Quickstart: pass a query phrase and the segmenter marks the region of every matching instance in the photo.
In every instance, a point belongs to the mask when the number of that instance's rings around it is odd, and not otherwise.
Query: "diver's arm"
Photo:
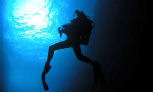
[[[63,26],[58,28],[58,31],[60,35],[61,38],[63,33],[65,34],[68,34],[69,30],[69,25],[63,25]]]

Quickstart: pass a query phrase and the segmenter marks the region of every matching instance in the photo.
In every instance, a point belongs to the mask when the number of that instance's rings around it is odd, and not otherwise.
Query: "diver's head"
[[[74,15],[75,13],[77,17],[86,17],[86,16],[83,11],[75,10]]]
[[[79,10],[75,10],[75,12],[78,16],[80,13],[80,11]]]
[[[77,17],[81,16],[81,11],[77,10],[75,10],[74,14],[78,15],[77,16]]]

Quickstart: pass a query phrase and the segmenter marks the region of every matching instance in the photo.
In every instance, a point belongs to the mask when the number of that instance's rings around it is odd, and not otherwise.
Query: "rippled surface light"
[[[53,0],[17,0],[11,5],[8,6],[12,6],[11,12],[9,12],[8,19],[9,22],[13,29],[14,29],[13,32],[8,32],[10,33],[6,35],[12,38],[9,39],[33,39],[37,40],[37,38],[44,39],[48,38],[49,39],[53,38],[53,36],[55,40],[58,37],[54,37],[54,36],[56,32],[57,26],[59,26],[58,19],[59,18],[57,18],[60,7],[58,8],[57,9],[55,5],[52,5],[52,3],[51,2],[55,1]]]

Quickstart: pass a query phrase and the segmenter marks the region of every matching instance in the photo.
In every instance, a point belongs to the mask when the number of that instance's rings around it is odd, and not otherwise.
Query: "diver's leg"
[[[42,75],[42,82],[45,90],[48,90],[48,87],[46,82],[45,81],[45,76],[49,71],[51,67],[50,64],[50,62],[53,56],[55,50],[63,49],[66,48],[70,47],[70,44],[66,41],[62,41],[64,42],[60,42],[53,45],[49,46],[48,56],[47,61],[45,64],[45,65]]]
[[[65,41],[61,42],[60,42],[53,45],[49,46],[48,56],[47,61],[47,63],[51,63],[50,62],[53,56],[54,52],[55,51],[60,49],[69,48],[71,45],[69,42]]]
[[[45,66],[47,70],[43,71],[47,73],[50,68],[50,65],[49,65],[52,58],[54,54],[54,51],[61,49],[67,48],[71,46],[71,44],[69,42],[66,41],[60,42],[53,45],[49,46],[48,56],[47,61],[45,65]]]
[[[81,51],[80,45],[77,45],[72,47],[73,48],[75,53],[77,57],[80,61],[84,61],[92,65],[93,67],[94,77],[96,85],[97,84],[99,80],[102,84],[104,81],[103,77],[104,79],[103,75],[102,70],[101,72],[100,66],[98,62],[94,62],[87,57],[82,54]]]
[[[83,61],[88,63],[92,65],[94,65],[94,62],[90,59],[82,54],[81,51],[80,45],[79,45],[72,46],[73,49],[77,57],[80,61]]]

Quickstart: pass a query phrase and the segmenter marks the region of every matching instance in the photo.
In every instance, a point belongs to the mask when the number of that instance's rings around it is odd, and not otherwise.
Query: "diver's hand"
[[[60,31],[58,31],[60,35],[60,39],[61,38],[63,33]]]
[[[62,33],[60,33],[60,39],[62,37]]]
[[[60,35],[60,39],[62,36],[62,32],[60,31],[58,31]]]
[[[60,34],[60,38],[61,38],[63,33],[62,32],[60,29],[60,26],[58,29],[58,33]]]

